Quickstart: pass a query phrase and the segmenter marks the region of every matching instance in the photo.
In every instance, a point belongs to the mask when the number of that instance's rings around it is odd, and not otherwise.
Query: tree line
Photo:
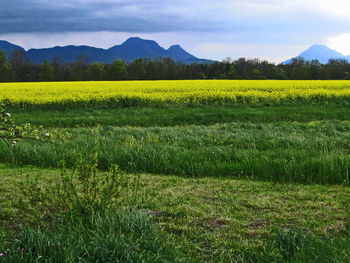
[[[322,64],[317,60],[308,61],[298,58],[294,59],[288,64],[277,64],[271,63],[265,60],[240,58],[236,60],[228,58],[220,62],[216,62],[204,64],[196,63],[188,64],[178,63],[170,58],[161,58],[153,60],[147,59],[137,59],[130,63],[119,60],[115,60],[112,64],[98,63],[94,63],[90,64],[87,56],[82,55],[77,57],[75,63],[62,63],[59,57],[54,57],[51,62],[45,61],[39,65],[31,63],[24,51],[14,49],[9,60],[6,53],[0,50],[0,81],[6,82],[37,81],[88,81],[93,80],[97,81],[102,80],[167,80],[190,79],[258,79],[303,80],[350,79],[350,64],[348,61],[339,59],[332,59],[326,64]]]

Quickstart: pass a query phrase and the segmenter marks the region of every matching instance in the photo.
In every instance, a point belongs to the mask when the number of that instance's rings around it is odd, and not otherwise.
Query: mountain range
[[[89,63],[99,62],[106,63],[111,63],[118,59],[119,60],[123,60],[127,62],[131,62],[139,58],[147,58],[153,60],[159,58],[164,58],[169,57],[178,62],[190,64],[191,63],[212,63],[213,61],[205,59],[200,59],[184,50],[180,45],[174,45],[167,49],[165,49],[156,42],[152,40],[147,40],[136,37],[131,37],[120,45],[116,45],[108,49],[105,49],[88,46],[75,46],[71,45],[62,47],[58,46],[50,48],[32,49],[26,51],[21,47],[13,44],[6,41],[0,40],[0,50],[4,50],[9,58],[14,49],[19,49],[26,52],[29,59],[32,63],[40,64],[45,60],[50,62],[55,56],[59,58],[62,63],[75,62],[78,56],[85,56],[88,60]]]
[[[78,56],[84,55],[87,58],[89,63],[100,62],[109,64],[118,59],[128,62],[132,62],[138,58],[147,58],[153,60],[159,58],[171,57],[174,61],[188,64],[195,63],[212,63],[212,60],[198,58],[184,50],[180,45],[174,45],[166,49],[162,47],[156,42],[152,40],[147,40],[136,37],[131,37],[120,45],[116,45],[108,49],[99,48],[88,46],[75,46],[71,45],[62,47],[58,46],[50,48],[32,49],[26,51],[21,47],[0,39],[0,50],[4,50],[9,58],[14,49],[19,49],[26,53],[29,59],[32,63],[39,64],[45,60],[51,62],[54,56],[59,57],[61,63],[75,62]],[[307,61],[317,59],[320,63],[325,64],[331,59],[342,59],[350,61],[350,55],[346,56],[337,51],[330,48],[324,45],[317,44],[312,46],[294,58],[302,58]],[[286,64],[291,63],[293,59],[290,59],[281,63]]]
[[[346,56],[339,52],[324,45],[316,44],[311,46],[311,47],[299,54],[296,58],[302,58],[307,61],[311,61],[312,60],[317,59],[320,63],[325,64],[331,59],[342,59],[350,61],[350,55]],[[283,64],[288,64],[292,62],[292,58],[288,60],[284,61]]]

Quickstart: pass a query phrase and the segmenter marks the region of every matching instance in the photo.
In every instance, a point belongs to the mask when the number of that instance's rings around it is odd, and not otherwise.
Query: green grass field
[[[53,253],[43,240],[54,240],[39,219],[37,215],[46,211],[23,208],[17,204],[21,194],[19,185],[28,177],[40,176],[40,186],[45,187],[60,174],[59,163],[63,159],[69,168],[73,167],[75,156],[84,151],[98,151],[98,166],[102,173],[116,164],[131,178],[140,175],[140,188],[134,208],[139,214],[129,216],[136,222],[132,229],[120,219],[112,221],[121,229],[132,232],[137,228],[153,234],[149,242],[142,236],[126,236],[122,254],[117,255],[122,262],[170,262],[350,262],[350,106],[346,103],[334,102],[322,104],[301,103],[273,105],[187,105],[131,107],[124,108],[98,107],[50,109],[46,107],[27,110],[15,107],[9,109],[17,124],[31,123],[46,129],[58,129],[72,134],[70,141],[55,144],[23,141],[14,147],[0,140],[0,235],[0,254],[4,252],[22,225],[34,227],[43,226],[40,232],[21,232],[20,245],[26,248],[32,244],[43,248],[43,255]],[[107,226],[96,223],[101,231],[100,236],[79,238],[74,235],[94,228],[89,222],[78,227],[71,226],[52,230],[68,234],[55,240],[62,243],[66,240],[71,240],[71,244],[86,244],[85,251],[65,250],[74,263],[75,252],[88,262],[95,262],[92,242],[112,236]],[[109,244],[101,242],[97,250],[104,251]],[[26,262],[23,258],[13,257],[11,262]],[[170,246],[176,249],[170,255],[165,252]],[[137,251],[137,255],[129,254],[130,249]],[[151,257],[152,253],[159,258]]]
[[[253,182],[249,180],[240,180],[219,177],[189,178],[173,176],[142,174],[141,179],[142,188],[139,194],[140,199],[135,208],[152,217],[152,221],[159,227],[173,246],[178,246],[187,262],[345,262],[349,260],[350,251],[349,222],[350,187],[341,186],[302,185],[298,184],[278,184],[270,182]],[[18,189],[21,182],[28,176],[33,177],[39,174],[43,185],[59,175],[58,171],[31,167],[19,168],[2,166],[0,170],[0,189],[2,193],[0,201],[2,205],[0,222],[2,229],[15,229],[19,224],[30,223],[35,217],[31,218],[30,210],[25,213],[15,205],[19,195]]]
[[[279,182],[317,183],[322,184],[349,184],[350,148],[350,120],[349,107],[340,104],[316,105],[301,105],[288,106],[251,106],[247,105],[231,106],[216,106],[157,108],[138,108],[59,111],[38,110],[23,112],[14,109],[13,116],[18,123],[30,122],[34,124],[61,129],[72,134],[71,141],[59,144],[44,144],[29,142],[23,142],[15,148],[0,142],[0,161],[20,165],[33,165],[41,167],[56,167],[60,160],[66,160],[69,166],[74,155],[84,150],[98,147],[99,155],[99,167],[105,171],[116,162],[124,171],[136,173],[144,172],[158,174],[178,175],[187,177],[220,176],[235,178],[247,178]]]

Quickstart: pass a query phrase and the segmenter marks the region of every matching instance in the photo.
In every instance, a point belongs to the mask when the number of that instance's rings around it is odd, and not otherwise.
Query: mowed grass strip
[[[277,184],[270,182],[256,182],[223,178],[185,178],[174,176],[165,176],[142,174],[140,178],[141,186],[139,193],[139,198],[135,208],[152,217],[159,227],[176,240],[177,244],[181,246],[188,258],[202,262],[227,262],[235,258],[248,258],[250,254],[262,259],[266,257],[278,261],[279,251],[276,247],[271,247],[277,229],[288,231],[293,229],[323,240],[334,240],[331,246],[343,244],[338,254],[339,258],[349,258],[350,249],[347,237],[349,232],[349,218],[350,188],[343,186],[334,186],[283,184]],[[40,169],[31,167],[21,168],[11,168],[3,165],[0,169],[0,190],[2,194],[0,198],[0,220],[2,229],[13,228],[22,223],[30,223],[31,212],[24,214],[15,204],[20,195],[18,188],[21,181],[25,180],[26,176],[33,177],[39,174],[41,178],[41,186],[43,187],[59,175],[59,171]]]

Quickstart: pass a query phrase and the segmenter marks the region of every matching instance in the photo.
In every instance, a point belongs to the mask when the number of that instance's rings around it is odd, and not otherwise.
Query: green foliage
[[[5,76],[10,69],[10,65],[6,54],[4,51],[0,50],[0,81],[4,80]]]
[[[0,103],[0,144],[2,140],[14,146],[16,145],[18,141],[23,140],[29,140],[39,142],[54,142],[58,140],[64,141],[69,139],[70,134],[66,132],[60,131],[57,129],[44,129],[42,126],[36,127],[28,123],[22,125],[18,125],[14,122],[12,118],[11,113],[7,112],[5,108],[5,105]]]
[[[131,205],[133,199],[136,195],[138,188],[137,178],[131,181],[122,173],[117,165],[112,166],[108,172],[98,173],[97,165],[98,159],[97,152],[93,151],[88,153],[78,155],[75,162],[73,169],[70,171],[63,167],[60,178],[52,183],[49,187],[44,188],[39,186],[40,178],[37,177],[29,179],[22,184],[22,193],[26,200],[20,200],[20,205],[27,205],[34,207],[41,211],[47,211],[56,218],[58,214],[67,213],[73,216],[84,216],[90,214],[95,211],[103,211],[115,205],[120,199],[120,195],[124,195],[132,190],[131,194],[122,206]]]
[[[62,223],[54,224],[50,229],[30,228],[23,228],[12,242],[8,243],[0,236],[0,262],[8,263],[29,262],[100,262],[147,262],[151,263],[162,262],[183,262],[183,256],[165,239],[154,225],[150,218],[139,212],[130,212],[122,210],[108,210],[101,212],[94,212],[83,219],[78,217],[71,219],[65,219]]]
[[[345,72],[344,80],[350,80],[350,73],[349,72]]]
[[[303,65],[297,67],[297,66],[294,67],[291,72],[290,79],[297,80],[306,80],[310,79],[310,78],[307,66],[305,64],[301,64]]]
[[[54,73],[53,68],[46,60],[41,64],[40,69],[40,81],[52,81],[54,77]]]
[[[134,80],[142,80],[147,79],[146,76],[146,72],[144,63],[142,59],[136,59],[136,60],[128,65],[128,78]]]
[[[29,178],[21,184],[22,197],[18,202],[18,209],[28,214],[34,214],[40,224],[37,228],[23,228],[15,238],[11,240],[0,239],[0,262],[53,262],[105,262],[109,261],[118,262],[180,262],[180,255],[177,250],[170,246],[145,214],[123,210],[128,205],[133,205],[133,198],[137,198],[138,179],[131,181],[115,165],[109,172],[101,173],[97,171],[97,153],[93,151],[90,153],[82,154],[77,157],[73,170],[69,171],[63,168],[61,174],[57,180],[52,180],[48,185],[43,185],[40,176]],[[42,223],[45,218],[49,224],[42,229]],[[120,205],[118,210],[114,209],[118,203]]]
[[[285,80],[287,79],[286,72],[284,69],[278,69],[276,75],[276,79],[281,80]]]
[[[106,79],[111,80],[120,80],[125,79],[126,75],[126,65],[123,61],[119,60],[115,60],[111,65],[107,66],[106,73]]]
[[[260,70],[256,69],[255,68],[252,72],[251,76],[252,74],[252,77],[251,78],[256,80],[267,79],[261,74]]]
[[[236,72],[234,64],[233,63],[230,67],[227,77],[229,78],[227,79],[234,79],[238,76],[236,76]]]
[[[346,72],[350,72],[350,64],[348,61],[339,59],[331,59],[328,64],[321,64],[318,60],[308,61],[298,58],[293,59],[291,63],[277,65],[264,60],[240,58],[236,60],[226,59],[221,62],[205,63],[196,63],[188,64],[175,61],[170,58],[160,58],[153,60],[139,58],[134,61],[128,63],[117,59],[113,64],[95,63],[89,64],[88,56],[82,55],[78,56],[74,63],[63,63],[54,57],[51,64],[54,72],[52,79],[47,62],[43,62],[41,65],[31,64],[25,52],[20,50],[16,50],[11,56],[11,67],[1,62],[6,60],[5,55],[0,55],[0,81],[42,81],[47,79],[56,81],[79,80],[142,80],[146,79],[151,80],[171,80],[175,79],[179,80],[190,79],[262,79],[297,79],[302,80],[307,79],[311,80],[342,79],[347,79]],[[4,72],[9,74],[4,77]],[[47,71],[49,78],[45,75]]]
[[[90,66],[89,71],[89,76],[90,76],[92,80],[98,81],[99,80],[103,80],[104,78],[105,73],[105,69],[104,64],[100,63],[94,63]],[[111,71],[109,74],[111,74],[108,78],[112,76],[112,75]]]

